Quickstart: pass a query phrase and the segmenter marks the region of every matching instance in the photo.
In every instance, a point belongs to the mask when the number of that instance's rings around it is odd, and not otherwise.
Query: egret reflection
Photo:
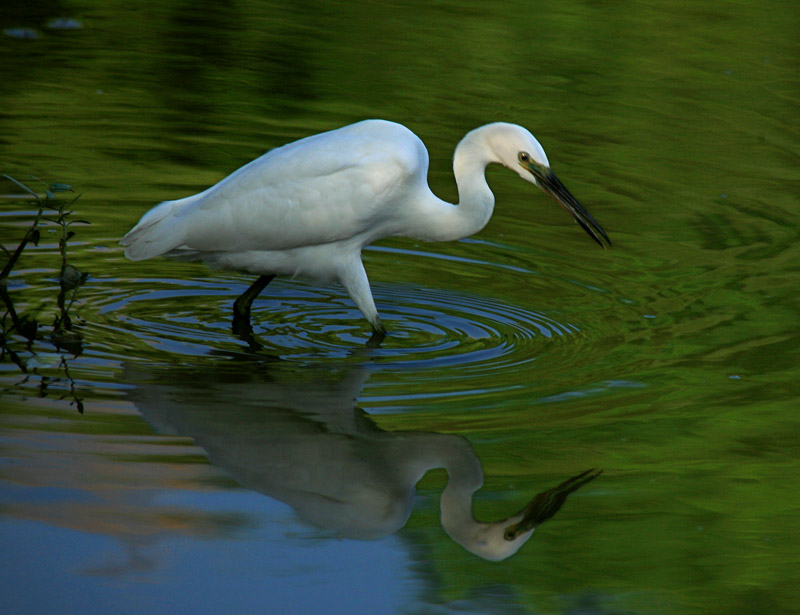
[[[537,526],[553,516],[571,493],[595,478],[601,472],[589,470],[535,496],[520,512],[496,522],[477,522],[472,511],[473,495],[484,483],[481,463],[467,440],[461,436],[421,431],[387,431],[379,428],[355,402],[370,372],[363,368],[325,371],[244,361],[210,370],[131,364],[125,368],[126,382],[136,385],[129,397],[152,426],[159,432],[189,436],[205,451],[211,463],[227,471],[240,485],[290,505],[301,521],[351,539],[377,539],[401,530],[411,516],[417,483],[430,469],[445,468],[449,478],[440,498],[441,520],[444,531],[465,549],[485,559],[497,561],[511,556],[530,538]]]

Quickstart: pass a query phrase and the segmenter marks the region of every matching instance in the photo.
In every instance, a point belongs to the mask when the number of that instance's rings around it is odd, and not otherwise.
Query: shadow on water
[[[496,561],[511,556],[530,538],[537,526],[552,517],[561,507],[569,494],[598,476],[600,471],[589,470],[535,496],[522,510],[506,519],[489,523],[476,521],[472,512],[472,496],[483,484],[482,465],[466,438],[427,431],[387,431],[380,428],[355,402],[371,372],[363,367],[325,370],[314,368],[289,369],[277,363],[266,364],[259,361],[238,361],[212,370],[133,363],[126,364],[124,381],[135,386],[128,396],[157,432],[191,437],[205,451],[210,461],[230,474],[240,485],[290,505],[302,521],[348,539],[376,539],[393,533],[404,527],[412,512],[417,482],[432,468],[446,468],[449,479],[440,499],[442,527],[452,539],[477,556]]]

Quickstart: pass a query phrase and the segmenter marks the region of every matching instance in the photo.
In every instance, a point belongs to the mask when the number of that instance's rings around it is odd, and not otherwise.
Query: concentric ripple
[[[237,335],[231,328],[231,306],[233,300],[246,286],[217,281],[155,280],[140,279],[126,284],[127,294],[103,297],[95,293],[96,310],[109,316],[106,322],[137,339],[130,341],[131,346],[143,343],[157,350],[190,355],[198,355],[230,351],[255,351],[284,360],[366,359],[417,369],[456,367],[460,370],[478,370],[482,373],[526,364],[560,346],[563,340],[582,337],[582,331],[575,324],[560,321],[546,314],[494,299],[467,293],[397,284],[373,285],[374,298],[389,333],[381,348],[368,348],[364,345],[370,335],[369,326],[341,287],[321,288],[299,280],[274,282],[252,305],[252,337]]]

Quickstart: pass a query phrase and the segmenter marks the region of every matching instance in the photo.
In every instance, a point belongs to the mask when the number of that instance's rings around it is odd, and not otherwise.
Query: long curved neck
[[[517,537],[509,539],[504,536],[504,529],[523,517],[519,514],[508,519],[489,523],[477,521],[473,514],[473,494],[483,485],[483,474],[480,462],[466,441],[450,440],[450,446],[440,446],[440,462],[448,474],[448,482],[440,497],[440,510],[442,527],[449,536],[467,550],[483,558],[493,561],[505,559],[517,551],[531,537],[532,529]]]
[[[453,168],[460,202],[456,205],[441,200],[428,191],[428,198],[418,205],[417,215],[420,226],[413,236],[426,241],[450,241],[467,237],[481,230],[488,222],[493,212],[495,199],[486,181],[485,174],[486,165],[494,161],[489,155],[490,150],[485,143],[480,128],[469,132],[457,146],[454,153]]]
[[[466,455],[450,456],[442,465],[446,468],[448,475],[448,482],[440,497],[440,510],[442,526],[453,539],[463,545],[472,541],[472,537],[480,525],[473,516],[472,503],[473,494],[483,485],[483,475],[478,458],[473,455]]]
[[[447,441],[442,441],[439,445],[439,465],[445,468],[448,474],[448,482],[440,497],[440,512],[443,529],[454,540],[469,550],[474,552],[473,545],[478,542],[483,531],[488,524],[478,522],[473,516],[473,495],[483,484],[483,473],[480,462],[466,440],[451,438]]]

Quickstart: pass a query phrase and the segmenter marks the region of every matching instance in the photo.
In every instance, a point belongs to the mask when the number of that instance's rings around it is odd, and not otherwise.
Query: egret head
[[[505,520],[489,523],[476,522],[470,511],[466,514],[458,514],[458,510],[453,510],[452,502],[462,500],[457,497],[447,497],[460,489],[450,483],[443,493],[441,502],[442,524],[448,535],[470,552],[487,560],[498,561],[505,559],[517,552],[530,538],[537,527],[551,518],[562,506],[569,495],[601,474],[601,470],[592,469],[577,475],[544,492],[539,493],[519,513]]]
[[[525,180],[536,185],[555,200],[564,210],[568,212],[583,229],[602,247],[610,246],[611,242],[606,233],[593,217],[567,189],[552,171],[544,150],[536,138],[526,129],[518,125],[505,123],[497,123],[484,126],[486,143],[490,150],[494,154],[495,160],[519,174]]]
[[[486,144],[493,155],[493,159],[519,174],[525,180],[535,184],[537,183],[535,178],[531,173],[527,165],[532,164],[542,168],[549,168],[549,163],[545,151],[535,137],[526,129],[518,125],[498,122],[483,127]],[[525,162],[521,160],[523,153]]]
[[[516,553],[528,540],[532,535],[535,528],[533,527],[517,532],[515,527],[521,519],[512,518],[499,522],[483,524],[468,536],[451,535],[456,541],[473,554],[490,561],[501,561]]]

